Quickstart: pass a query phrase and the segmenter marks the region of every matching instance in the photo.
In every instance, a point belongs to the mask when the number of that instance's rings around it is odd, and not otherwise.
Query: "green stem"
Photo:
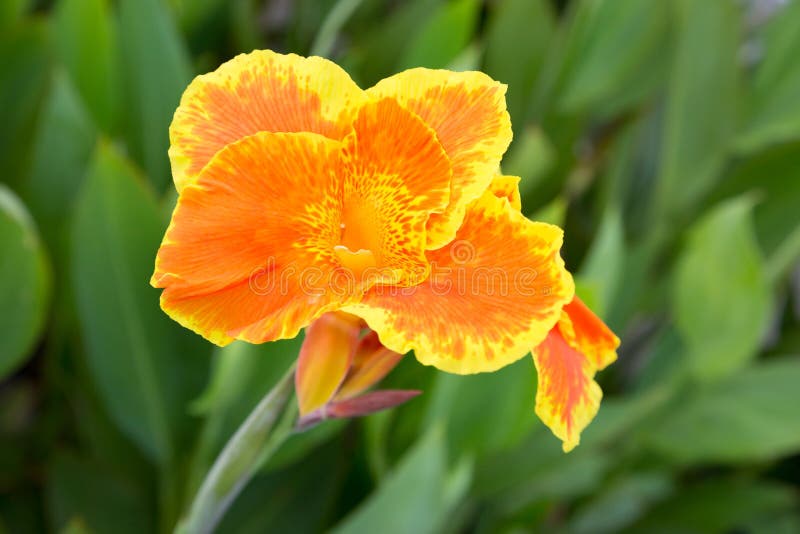
[[[234,500],[263,463],[291,434],[292,428],[287,412],[294,413],[290,401],[293,385],[294,366],[292,366],[283,377],[259,403],[225,446],[207,475],[194,499],[187,515],[175,531],[181,534],[206,534],[212,532]],[[281,423],[275,426],[280,417]]]

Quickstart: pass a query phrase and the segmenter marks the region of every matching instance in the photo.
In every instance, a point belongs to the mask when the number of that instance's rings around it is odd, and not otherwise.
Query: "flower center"
[[[368,203],[358,198],[354,198],[345,205],[341,225],[340,244],[334,247],[334,251],[344,267],[352,271],[355,277],[361,277],[366,269],[377,267],[380,244],[379,228],[376,210]]]

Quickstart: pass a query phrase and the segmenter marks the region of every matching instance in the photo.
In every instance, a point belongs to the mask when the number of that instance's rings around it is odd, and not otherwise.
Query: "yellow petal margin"
[[[347,133],[357,110],[367,99],[366,95],[337,64],[319,57],[303,57],[292,54],[285,55],[266,50],[259,50],[246,54],[242,54],[221,65],[216,71],[196,77],[185,90],[170,127],[170,145],[169,153],[175,185],[179,191],[196,176],[218,151],[228,144],[261,131],[276,132],[310,132],[341,140]]]
[[[620,341],[603,322],[595,315],[577,297],[563,309],[561,318],[545,340],[533,350],[533,356],[538,375],[538,387],[536,399],[536,413],[555,435],[563,441],[563,449],[567,453],[580,443],[580,434],[596,415],[603,393],[594,379],[595,373],[616,360],[616,350]]]
[[[487,190],[482,197],[469,206],[464,222],[453,242],[438,250],[427,252],[432,274],[423,284],[407,288],[376,286],[369,290],[361,302],[345,308],[348,312],[361,316],[378,335],[385,346],[401,354],[413,349],[418,361],[452,373],[465,374],[497,370],[525,356],[531,347],[539,344],[559,319],[563,306],[573,298],[574,284],[559,255],[563,232],[555,226],[529,221],[507,202]]]
[[[450,202],[445,212],[433,215],[428,224],[428,249],[437,249],[451,241],[462,221],[468,204],[482,195],[499,169],[501,159],[512,139],[511,124],[505,101],[506,86],[479,72],[456,72],[414,68],[384,79],[366,92],[374,98],[392,97],[421,117],[435,132],[453,165],[453,177]]]

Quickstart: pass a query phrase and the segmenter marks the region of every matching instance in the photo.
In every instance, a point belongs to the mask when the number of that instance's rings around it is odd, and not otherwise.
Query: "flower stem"
[[[290,399],[293,388],[294,364],[281,379],[259,403],[227,443],[204,480],[194,499],[187,515],[176,528],[176,534],[206,534],[212,532],[234,500],[252,477],[274,451],[288,438],[292,431],[291,417],[288,412],[294,415]]]

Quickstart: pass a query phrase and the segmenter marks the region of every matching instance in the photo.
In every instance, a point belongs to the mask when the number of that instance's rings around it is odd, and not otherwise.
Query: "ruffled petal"
[[[428,266],[425,254],[426,226],[431,214],[443,211],[448,204],[452,173],[450,163],[434,132],[415,115],[391,99],[382,99],[361,107],[353,126],[353,131],[343,142],[343,170],[344,176],[342,240],[337,250],[344,264],[351,266],[355,276],[368,282],[371,275],[375,281],[405,285],[415,284],[427,276]]]
[[[570,321],[558,324],[562,329],[563,334],[568,342],[588,358],[597,370],[601,370],[617,360],[616,350],[620,344],[620,340],[601,319],[586,306],[577,296],[563,309]]]
[[[407,288],[374,286],[360,302],[345,309],[362,317],[378,334],[383,345],[401,354],[413,349],[418,360],[448,372],[464,374],[496,370],[521,358],[542,341],[559,318],[562,307],[573,298],[574,284],[559,255],[563,233],[556,226],[528,221],[507,202],[486,191],[481,198],[469,206],[464,222],[453,243],[427,254],[432,266],[431,276],[422,284]]]
[[[502,156],[510,144],[512,136],[511,124],[505,101],[506,86],[479,72],[456,72],[415,68],[384,79],[366,92],[372,97],[392,97],[421,117],[436,133],[453,165],[453,178],[449,205],[443,213],[432,216],[428,224],[428,249],[440,248],[452,240],[463,219],[467,204],[481,196],[498,170]]]
[[[338,140],[344,137],[357,110],[366,100],[366,95],[351,79],[347,73],[334,63],[319,57],[304,58],[293,54],[284,55],[267,50],[259,50],[246,54],[242,54],[223,64],[214,72],[196,77],[184,93],[170,127],[171,146],[169,152],[175,184],[179,191],[196,176],[218,151],[228,144],[261,131],[278,132],[313,132]]]
[[[536,413],[555,435],[563,441],[564,452],[572,450],[580,442],[580,434],[596,415],[602,396],[602,391],[594,379],[596,371],[615,361],[619,340],[602,321],[587,308],[576,296],[571,303],[564,307],[560,320],[544,341],[533,350],[533,356],[538,375],[538,386],[536,400]]]
[[[181,194],[157,257],[151,284],[165,289],[161,298],[162,307],[171,317],[217,344],[225,344],[235,338],[258,342],[294,336],[313,319],[351,296],[332,289],[331,281],[342,268],[332,249],[339,239],[341,215],[341,184],[338,180],[340,143],[313,133],[275,133],[261,132],[232,144],[220,151],[195,181],[185,187]]]
[[[502,175],[498,175],[491,182],[489,189],[496,197],[507,200],[513,209],[521,211],[521,197],[519,187],[520,177]]]

